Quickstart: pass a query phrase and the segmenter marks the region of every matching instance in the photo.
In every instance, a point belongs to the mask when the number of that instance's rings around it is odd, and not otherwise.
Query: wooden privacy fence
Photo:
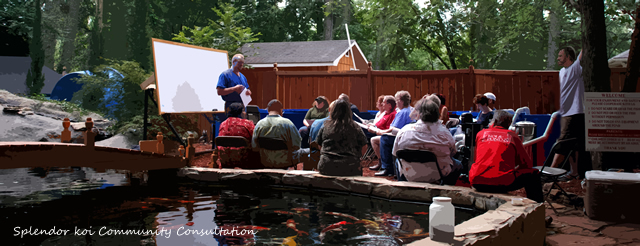
[[[285,109],[309,109],[315,98],[320,95],[326,96],[329,100],[334,100],[342,93],[348,94],[352,103],[356,104],[360,110],[376,110],[375,103],[379,95],[393,95],[400,90],[407,90],[412,95],[412,104],[425,94],[440,93],[446,97],[446,104],[450,111],[470,110],[473,106],[472,100],[475,95],[491,92],[497,96],[496,108],[515,109],[526,106],[530,108],[532,114],[551,114],[559,109],[560,99],[558,71],[523,71],[474,69],[472,65],[467,69],[427,71],[376,71],[371,69],[371,64],[366,70],[342,72],[300,71],[279,71],[275,63],[273,69],[245,69],[241,71],[246,76],[252,90],[253,104],[265,109],[270,100],[276,98],[283,102]],[[621,91],[626,69],[612,68],[611,85],[614,92]]]

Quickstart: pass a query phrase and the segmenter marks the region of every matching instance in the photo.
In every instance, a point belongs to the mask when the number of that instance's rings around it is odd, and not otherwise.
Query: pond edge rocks
[[[521,246],[530,245],[544,245],[546,233],[545,220],[545,205],[524,198],[524,206],[515,206],[510,203],[511,199],[517,197],[504,194],[481,193],[470,188],[453,186],[443,186],[424,183],[410,182],[399,182],[373,177],[347,176],[327,176],[311,171],[294,171],[267,169],[248,170],[189,167],[178,170],[178,176],[208,182],[235,184],[250,182],[254,185],[283,185],[318,190],[329,190],[349,193],[384,199],[422,202],[431,203],[433,197],[442,196],[451,197],[453,206],[479,209],[486,212],[456,226],[454,242],[450,243],[435,242],[428,238],[416,241],[408,245],[517,245]]]

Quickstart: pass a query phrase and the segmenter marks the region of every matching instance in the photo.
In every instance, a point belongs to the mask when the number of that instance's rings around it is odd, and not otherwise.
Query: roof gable
[[[249,65],[258,64],[271,64],[275,63],[282,64],[287,64],[298,63],[302,65],[319,64],[328,65],[335,64],[347,51],[349,47],[347,40],[330,40],[326,41],[313,41],[291,42],[252,43],[243,45],[241,51],[245,56],[245,63]],[[351,40],[351,44],[355,47],[353,49],[359,48],[355,40]]]

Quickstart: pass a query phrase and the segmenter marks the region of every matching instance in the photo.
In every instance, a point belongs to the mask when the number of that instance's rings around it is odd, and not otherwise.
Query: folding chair
[[[547,202],[554,212],[557,214],[556,210],[549,199],[549,195],[554,188],[555,187],[562,192],[565,196],[570,197],[567,193],[558,183],[558,178],[567,173],[564,167],[571,156],[574,152],[574,150],[570,150],[563,162],[560,168],[556,168],[550,167],[556,152],[556,145],[560,142],[556,142],[553,146],[543,165],[534,167],[535,169],[539,170],[542,176],[543,182],[547,181],[553,183],[549,190],[543,197]]]
[[[440,178],[440,185],[444,185],[444,178],[440,169],[436,155],[432,152],[425,150],[408,150],[405,149],[397,151],[396,156],[396,160],[397,168],[396,173],[398,177],[398,181],[401,181],[401,178],[404,178],[400,171],[403,167],[402,161],[424,163],[435,162],[436,167]]]
[[[375,153],[371,145],[369,144],[367,144],[367,149],[360,159],[362,161],[366,161],[365,165],[368,166],[373,160],[376,156],[375,157]]]
[[[248,140],[246,138],[239,136],[219,136],[215,138],[215,145],[217,146],[214,151],[216,151],[217,155],[220,159],[222,168],[223,164],[228,164],[227,160],[232,158],[230,157],[226,160],[225,161],[222,157],[221,159],[221,154],[217,147],[224,147],[249,148],[250,145]]]
[[[280,150],[286,150],[288,151],[287,158],[287,163],[291,163],[293,159],[292,152],[291,154],[290,148],[287,142],[283,140],[274,138],[266,137],[259,137],[257,138],[258,146],[259,148],[263,148],[263,149],[275,151]],[[261,161],[264,163],[266,156],[261,155]],[[286,169],[292,166],[294,166],[297,164],[293,164],[283,167]]]

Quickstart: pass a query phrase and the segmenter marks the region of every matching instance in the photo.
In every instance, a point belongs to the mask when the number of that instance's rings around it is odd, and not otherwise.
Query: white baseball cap
[[[489,99],[496,101],[496,97],[493,93],[489,92],[485,93],[484,96],[485,96]]]

